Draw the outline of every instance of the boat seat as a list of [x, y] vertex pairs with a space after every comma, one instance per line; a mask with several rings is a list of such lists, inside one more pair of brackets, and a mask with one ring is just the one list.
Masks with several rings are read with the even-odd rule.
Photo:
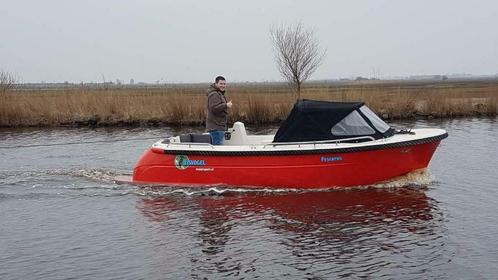
[[191, 134], [181, 134], [180, 136], [179, 134], [180, 142], [192, 142], [191, 139], [192, 139]]
[[233, 127], [228, 129], [227, 133], [225, 135], [225, 139], [224, 144], [231, 145], [243, 145], [247, 144], [247, 135], [245, 127], [243, 123], [241, 122], [234, 122]]
[[191, 133], [187, 134], [183, 134], [179, 135], [180, 141], [180, 142], [185, 143], [211, 143], [211, 136], [208, 134], [196, 134]]

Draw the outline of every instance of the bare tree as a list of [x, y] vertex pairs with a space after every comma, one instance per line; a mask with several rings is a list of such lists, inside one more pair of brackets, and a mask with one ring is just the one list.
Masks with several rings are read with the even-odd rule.
[[296, 25], [282, 26], [277, 27], [275, 26], [270, 27], [270, 36], [273, 44], [275, 60], [279, 71], [283, 78], [286, 79], [297, 94], [297, 99], [300, 98], [302, 84], [312, 75], [321, 64], [326, 55], [325, 51], [321, 51], [313, 30], [305, 29], [301, 22]]
[[9, 90], [13, 88], [17, 82], [17, 80], [18, 80], [16, 76], [7, 72], [3, 70], [0, 70], [0, 93], [4, 93]]

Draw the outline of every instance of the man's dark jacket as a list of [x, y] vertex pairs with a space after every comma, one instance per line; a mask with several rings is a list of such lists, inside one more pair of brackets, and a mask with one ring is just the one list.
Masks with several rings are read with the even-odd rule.
[[208, 100], [207, 105], [208, 113], [207, 111], [206, 126], [206, 131], [217, 130], [226, 130], [228, 110], [227, 103], [224, 93], [213, 84], [207, 89], [206, 93]]

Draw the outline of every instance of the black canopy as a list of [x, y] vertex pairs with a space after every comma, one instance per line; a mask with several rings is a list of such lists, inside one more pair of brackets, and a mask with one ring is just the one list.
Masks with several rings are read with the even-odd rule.
[[287, 118], [280, 127], [275, 136], [273, 142], [293, 142], [316, 141], [355, 138], [365, 136], [369, 136], [377, 139], [392, 136], [394, 131], [362, 102], [333, 102], [310, 100], [304, 100], [297, 101]]

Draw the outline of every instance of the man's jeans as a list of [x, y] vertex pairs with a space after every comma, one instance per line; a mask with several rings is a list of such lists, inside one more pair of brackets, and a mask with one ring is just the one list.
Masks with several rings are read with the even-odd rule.
[[209, 131], [209, 133], [211, 136], [211, 141], [213, 145], [222, 145], [223, 143], [225, 131], [219, 130], [211, 130], [213, 131]]

